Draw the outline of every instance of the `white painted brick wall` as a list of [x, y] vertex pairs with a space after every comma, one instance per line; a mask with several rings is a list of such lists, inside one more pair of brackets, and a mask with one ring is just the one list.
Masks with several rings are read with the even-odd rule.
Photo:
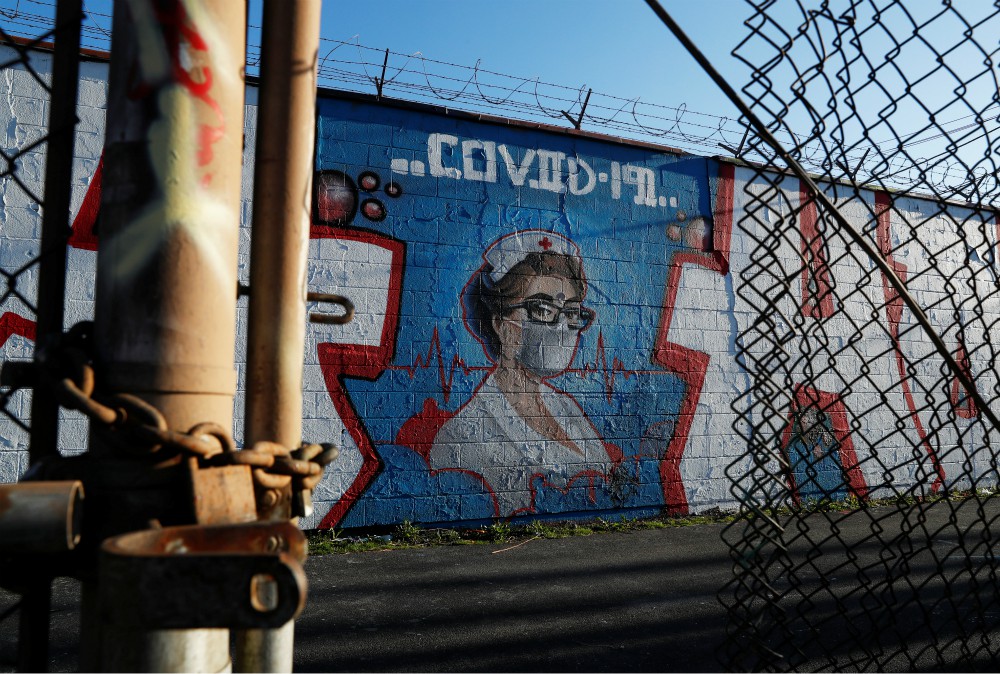
[[[691, 511], [733, 504], [725, 467], [746, 450], [742, 439], [733, 429], [736, 418], [729, 405], [749, 390], [750, 378], [735, 362], [735, 334], [749, 328], [761, 309], [733, 290], [756, 248], [752, 236], [767, 238], [765, 231], [735, 232], [730, 247], [730, 272], [727, 276], [697, 264], [684, 265], [667, 341], [710, 356], [701, 396], [696, 405], [680, 470]], [[344, 240], [314, 239], [310, 244], [309, 287], [351, 296], [357, 307], [357, 320], [346, 326], [313, 326], [308, 330], [305, 357], [303, 426], [305, 439], [337, 442], [344, 452], [316, 491], [317, 515], [303, 523], [313, 527], [351, 485], [362, 464], [361, 453], [334, 408], [317, 356], [318, 343], [378, 344], [385, 315], [389, 259], [385, 248]], [[875, 410], [858, 421], [864, 430], [892, 428], [898, 416], [909, 418], [892, 347], [882, 321], [864, 327], [864, 338], [853, 353], [842, 353], [836, 372], [823, 373], [816, 384], [828, 392], [841, 392], [866, 360], [876, 386], [855, 382], [851, 408]], [[0, 269], [9, 274], [37, 256], [44, 161], [43, 147], [36, 147], [17, 158], [17, 174], [34, 196], [7, 178], [0, 181]], [[22, 67], [12, 66], [0, 73], [0, 125], [3, 152], [13, 156], [44, 136], [48, 106], [42, 85]], [[107, 97], [107, 64], [87, 61], [81, 67], [78, 132], [73, 171], [72, 209], [79, 209], [101, 155]], [[93, 317], [95, 252], [70, 249], [66, 297], [66, 326]], [[967, 227], [968, 245], [956, 245], [936, 261], [948, 271], [959, 270], [967, 254], [985, 264], [997, 244], [994, 223]], [[897, 261], [905, 263], [915, 279], [909, 288], [926, 307], [939, 300], [946, 291], [939, 277], [919, 274], [927, 268], [928, 257], [912, 244], [893, 251]], [[27, 468], [27, 436], [12, 423], [0, 418], [0, 482], [14, 481]], [[915, 479], [910, 447], [922, 445], [912, 420], [905, 423], [898, 443], [881, 454], [894, 480], [909, 484]], [[862, 324], [885, 303], [880, 273], [874, 273], [871, 284], [844, 299], [845, 312]], [[247, 282], [253, 171], [243, 171], [239, 279]], [[241, 438], [247, 305], [243, 297], [237, 308], [238, 341], [235, 355], [239, 392], [236, 402], [236, 438]], [[83, 451], [87, 441], [87, 423], [77, 412], [62, 412], [60, 447], [67, 454]], [[635, 278], [630, 266], [608, 263], [587, 268], [591, 284], [607, 288], [645, 282]], [[988, 392], [996, 385], [991, 363], [985, 363], [986, 350], [975, 350], [988, 336], [971, 329], [965, 337], [973, 353], [973, 370]], [[798, 205], [798, 182], [787, 179], [781, 199], [770, 186], [750, 185], [750, 191], [770, 194], [774, 220]], [[257, 90], [247, 89], [244, 166], [253, 167]], [[833, 271], [838, 288], [855, 289], [873, 265], [842, 264]], [[964, 465], [958, 453], [945, 465], [950, 476], [978, 476], [991, 470], [982, 451], [973, 464]], [[368, 163], [388, 170], [392, 159], [418, 160], [420, 153], [371, 146]], [[472, 495], [441, 494], [432, 509], [465, 514], [475, 508]], [[32, 342], [14, 334], [0, 349], [0, 360], [30, 359]], [[944, 447], [981, 442], [979, 427], [959, 438], [955, 426], [946, 426], [934, 442]], [[380, 518], [390, 511], [406, 518], [422, 506], [392, 492], [380, 508]], [[424, 266], [447, 265], [456, 255], [468, 253], [462, 241], [438, 247], [438, 255], [416, 260]], [[928, 354], [928, 343], [917, 330], [902, 334], [901, 348], [911, 360]], [[736, 223], [751, 202], [745, 190], [751, 172], [738, 168], [734, 193]], [[941, 244], [956, 236], [943, 218], [929, 217], [921, 234]], [[833, 344], [844, 344], [854, 330], [847, 317], [836, 316], [825, 324]], [[789, 270], [799, 268], [798, 241], [784, 240], [775, 255]], [[858, 442], [859, 459], [869, 484], [883, 483], [883, 471], [861, 451], [865, 443]], [[33, 301], [38, 284], [34, 268], [18, 276], [17, 290]], [[851, 203], [845, 206], [846, 216], [865, 221], [876, 197], [865, 192], [867, 204]], [[31, 312], [15, 297], [8, 293], [0, 312], [32, 317]], [[897, 202], [897, 208], [925, 220], [926, 204], [912, 199]], [[26, 419], [30, 398], [22, 392], [11, 399], [10, 410]], [[436, 242], [447, 223], [432, 220], [420, 235]], [[326, 119], [319, 133], [344, 139], [344, 126]], [[842, 257], [844, 242], [834, 235], [827, 242], [831, 259]], [[928, 315], [943, 328], [952, 322], [950, 311], [931, 310]], [[37, 52], [32, 63], [45, 74], [52, 63], [49, 54]], [[940, 360], [928, 357], [917, 369], [924, 374], [936, 374]], [[981, 286], [980, 297], [989, 296], [992, 276], [984, 274], [974, 280]], [[1000, 297], [986, 300], [983, 310], [1000, 318]], [[364, 522], [371, 507], [363, 501], [355, 505], [355, 517]], [[441, 183], [437, 192], [465, 198], [453, 184]], [[393, 413], [374, 404], [360, 412], [371, 417]], [[780, 307], [788, 317], [799, 311], [790, 297]], [[644, 311], [647, 307], [617, 307], [621, 315]], [[606, 258], [598, 240], [591, 254], [597, 261]], [[789, 348], [793, 353], [808, 330], [795, 335]], [[888, 392], [889, 408], [879, 407], [880, 389]], [[792, 383], [806, 381], [806, 372], [795, 370]], [[941, 397], [941, 391], [920, 391], [913, 395]], [[416, 313], [431, 298], [415, 298]], [[961, 271], [955, 286], [972, 281]], [[898, 228], [892, 230], [894, 243], [901, 241]], [[801, 293], [797, 280], [791, 284], [794, 293]], [[418, 320], [419, 316], [402, 316], [401, 321]], [[957, 429], [972, 423], [959, 420]]]

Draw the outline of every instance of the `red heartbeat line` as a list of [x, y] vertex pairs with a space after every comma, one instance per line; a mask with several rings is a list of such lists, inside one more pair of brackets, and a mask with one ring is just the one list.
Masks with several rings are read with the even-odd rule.
[[468, 375], [474, 372], [492, 371], [493, 366], [470, 366], [456, 353], [452, 358], [450, 364], [446, 366], [441, 346], [437, 327], [435, 327], [429, 347], [425, 355], [418, 355], [412, 365], [391, 365], [387, 369], [391, 370], [408, 372], [411, 380], [415, 377], [418, 370], [425, 370], [435, 366], [437, 367], [445, 404], [448, 403], [456, 371], [461, 370], [464, 375]]
[[[456, 372], [461, 371], [465, 376], [477, 372], [488, 372], [495, 366], [470, 366], [456, 353], [447, 364], [441, 345], [438, 329], [435, 327], [426, 353], [417, 356], [411, 365], [391, 365], [386, 369], [407, 372], [411, 380], [416, 376], [418, 370], [437, 369], [445, 405], [449, 402]], [[602, 331], [598, 336], [596, 362], [586, 364], [579, 368], [567, 369], [566, 374], [574, 373], [582, 378], [597, 373], [603, 381], [606, 398], [611, 402], [615, 392], [615, 385], [619, 376], [628, 381], [631, 377], [650, 375], [668, 375], [672, 373], [662, 370], [637, 370], [628, 368], [617, 357], [613, 358], [609, 367]]]
[[665, 375], [672, 374], [664, 370], [638, 370], [627, 368], [623, 362], [616, 357], [613, 358], [609, 368], [603, 336], [603, 332], [599, 332], [597, 343], [597, 357], [594, 363], [584, 364], [582, 368], [568, 369], [567, 373], [576, 373], [583, 377], [597, 373], [603, 380], [606, 398], [611, 404], [615, 389], [615, 384], [618, 377], [622, 376], [626, 381], [633, 377], [647, 375]]

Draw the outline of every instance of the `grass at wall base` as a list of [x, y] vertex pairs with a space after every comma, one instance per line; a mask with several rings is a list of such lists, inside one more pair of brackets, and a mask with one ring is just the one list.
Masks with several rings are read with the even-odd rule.
[[[657, 517], [608, 519], [600, 518], [569, 521], [552, 521], [538, 520], [522, 524], [499, 519], [488, 525], [461, 529], [433, 527], [423, 528], [407, 520], [388, 531], [346, 531], [334, 529], [307, 531], [310, 555], [340, 554], [413, 548], [444, 545], [517, 544], [535, 539], [547, 539], [715, 524], [729, 523], [741, 517], [749, 519], [754, 514], [715, 509], [701, 514], [682, 517], [663, 515]], [[931, 496], [903, 495], [894, 498], [861, 500], [852, 496], [842, 500], [809, 499], [795, 508], [782, 507], [765, 514], [782, 516], [805, 513], [848, 513], [861, 509], [907, 508], [919, 504], [929, 504], [945, 500], [960, 501], [972, 498], [982, 499], [996, 497], [1000, 489], [980, 488], [975, 490], [956, 490]]]

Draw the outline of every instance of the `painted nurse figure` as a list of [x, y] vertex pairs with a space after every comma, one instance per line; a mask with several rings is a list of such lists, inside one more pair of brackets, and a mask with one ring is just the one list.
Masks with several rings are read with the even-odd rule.
[[533, 511], [534, 501], [533, 483], [566, 490], [576, 481], [603, 478], [620, 457], [617, 447], [606, 445], [575, 399], [547, 381], [564, 373], [572, 364], [581, 334], [594, 320], [594, 312], [583, 305], [588, 287], [577, 245], [557, 233], [539, 230], [522, 230], [495, 241], [483, 255], [484, 261], [462, 292], [464, 321], [494, 366], [466, 404], [438, 430], [429, 455], [432, 470], [458, 470], [478, 475], [494, 494], [501, 516]]

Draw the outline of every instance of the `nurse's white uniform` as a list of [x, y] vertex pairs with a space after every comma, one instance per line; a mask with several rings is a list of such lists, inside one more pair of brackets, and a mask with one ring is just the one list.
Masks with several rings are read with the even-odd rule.
[[568, 437], [583, 451], [581, 455], [557, 441], [546, 438], [530, 427], [514, 409], [493, 381], [492, 373], [463, 407], [439, 429], [431, 448], [429, 458], [431, 468], [436, 470], [457, 469], [477, 473], [488, 483], [497, 499], [501, 515], [509, 515], [514, 511], [532, 506], [530, 486], [534, 476], [539, 475], [555, 487], [564, 488], [573, 476], [585, 471], [594, 471], [603, 475], [610, 469], [612, 461], [601, 438], [572, 397], [551, 387], [542, 386], [542, 400]]

